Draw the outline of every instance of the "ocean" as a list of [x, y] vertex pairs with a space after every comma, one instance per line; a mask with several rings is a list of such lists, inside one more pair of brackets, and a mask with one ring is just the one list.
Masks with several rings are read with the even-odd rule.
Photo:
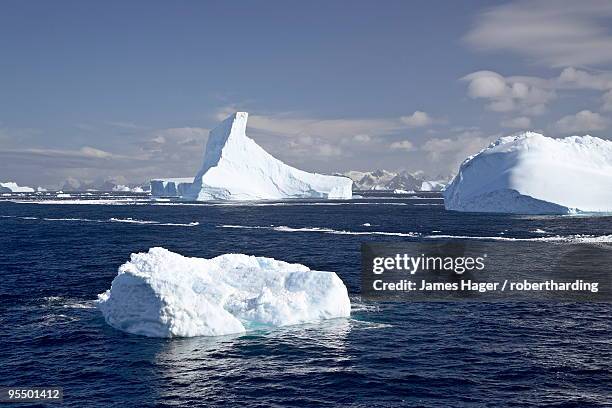
[[[582, 235], [604, 242], [611, 242], [612, 217], [487, 215], [446, 212], [440, 194], [378, 195], [347, 201], [295, 201], [236, 204], [220, 203], [184, 204], [167, 201], [152, 202], [143, 195], [94, 193], [58, 197], [54, 195], [8, 195], [0, 198], [0, 386], [38, 387], [63, 386], [64, 401], [46, 406], [87, 407], [199, 406], [310, 407], [344, 406], [361, 407], [413, 406], [491, 407], [512, 406], [599, 407], [612, 405], [612, 328], [610, 303], [514, 302], [369, 302], [360, 298], [361, 243], [367, 242], [410, 241], [425, 239], [535, 240], [546, 237], [570, 241]], [[225, 253], [243, 253], [305, 264], [312, 269], [337, 272], [348, 288], [352, 305], [351, 317], [312, 324], [261, 330], [233, 336], [162, 339], [125, 334], [108, 326], [94, 304], [97, 295], [108, 289], [120, 266], [133, 253], [160, 246], [187, 256], [210, 258]]]

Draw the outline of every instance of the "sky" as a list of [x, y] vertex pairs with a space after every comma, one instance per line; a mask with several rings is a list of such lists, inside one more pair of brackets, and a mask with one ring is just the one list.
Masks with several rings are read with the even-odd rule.
[[423, 171], [432, 179], [455, 173], [460, 162], [499, 137], [530, 129], [554, 137], [588, 134], [612, 140], [612, 2], [608, 1], [355, 1], [123, 1], [3, 1], [0, 16], [0, 179], [32, 186], [60, 186], [67, 178], [90, 182], [110, 179], [137, 184], [156, 177], [193, 177], [200, 165], [209, 130], [234, 111], [249, 111], [248, 134], [273, 155], [298, 169], [328, 173], [377, 169]]

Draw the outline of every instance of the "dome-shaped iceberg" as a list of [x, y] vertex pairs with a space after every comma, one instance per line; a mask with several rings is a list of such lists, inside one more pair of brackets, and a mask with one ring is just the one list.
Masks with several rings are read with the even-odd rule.
[[514, 136], [502, 137], [477, 154], [465, 160], [453, 181], [448, 185], [444, 194], [446, 209], [459, 211], [534, 214], [563, 214], [579, 212], [612, 212], [612, 141], [590, 136], [573, 136], [560, 139], [550, 138], [534, 132], [526, 132]]

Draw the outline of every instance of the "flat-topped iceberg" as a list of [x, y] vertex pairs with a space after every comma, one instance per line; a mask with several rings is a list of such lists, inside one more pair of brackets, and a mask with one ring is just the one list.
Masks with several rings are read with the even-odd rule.
[[35, 192], [35, 189], [31, 188], [32, 187], [19, 186], [17, 183], [13, 182], [0, 182], [0, 192], [5, 193], [9, 193], [13, 192], [16, 193], [31, 192]]
[[272, 156], [246, 135], [248, 112], [237, 112], [225, 120], [217, 127], [211, 131], [207, 143], [202, 167], [196, 176], [192, 187], [184, 198], [196, 200], [249, 200], [303, 198], [328, 198], [347, 199], [352, 197], [352, 181], [347, 177], [323, 175], [299, 170], [288, 165]]
[[151, 195], [155, 197], [179, 197], [185, 195], [191, 187], [193, 183], [193, 178], [162, 178], [158, 179], [154, 179], [150, 180]]
[[169, 337], [212, 336], [239, 333], [258, 328], [299, 324], [350, 315], [350, 304], [347, 289], [339, 277], [333, 272], [314, 271], [301, 264], [292, 264], [268, 258], [236, 254], [226, 254], [211, 259], [191, 258], [157, 247], [145, 253], [132, 254], [130, 261], [122, 265], [109, 290], [98, 296], [97, 306], [102, 312], [108, 324], [117, 329], [135, 334], [153, 337]]
[[580, 212], [612, 212], [612, 142], [591, 136], [573, 136], [560, 139], [550, 138], [534, 132], [528, 132], [513, 136], [502, 137], [477, 154], [465, 160], [451, 184], [445, 190], [445, 207], [450, 210], [477, 212], [489, 212], [531, 214], [564, 214]]

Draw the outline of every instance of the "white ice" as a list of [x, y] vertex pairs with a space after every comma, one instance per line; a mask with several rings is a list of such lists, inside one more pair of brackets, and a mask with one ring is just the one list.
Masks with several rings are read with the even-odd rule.
[[184, 195], [190, 189], [194, 179], [192, 178], [167, 178], [153, 179], [150, 181], [151, 195], [155, 197], [178, 197]]
[[347, 199], [352, 197], [352, 180], [347, 177], [323, 175], [299, 170], [290, 166], [275, 158], [246, 135], [248, 112], [237, 112], [225, 120], [217, 127], [210, 132], [204, 156], [203, 165], [198, 173], [186, 198], [202, 201], [209, 200], [249, 200], [303, 198], [312, 198]]
[[139, 186], [134, 187], [130, 187], [126, 185], [118, 184], [120, 185], [115, 185], [112, 189], [113, 192], [126, 192], [139, 193], [143, 193], [145, 192], [143, 188]]
[[476, 155], [464, 160], [457, 175], [445, 191], [445, 205], [447, 209], [460, 211], [535, 214], [564, 214], [573, 213], [612, 212], [612, 142], [591, 136], [572, 136], [556, 140], [531, 131], [517, 135], [501, 138]]
[[435, 180], [431, 181], [423, 181], [420, 188], [420, 191], [443, 191], [446, 185], [446, 182], [439, 180]]
[[135, 334], [153, 337], [173, 337], [212, 336], [243, 332], [253, 329], [297, 324], [350, 316], [350, 304], [347, 289], [339, 277], [333, 272], [314, 271], [301, 264], [292, 264], [272, 259], [238, 254], [228, 254], [209, 259], [186, 257], [159, 247], [152, 248], [146, 253], [132, 254], [130, 261], [122, 265], [109, 290], [99, 295], [97, 306], [102, 312], [108, 324], [117, 329]]
[[20, 186], [17, 183], [13, 182], [0, 182], [0, 192], [5, 193], [9, 193], [13, 192], [14, 193], [33, 192], [36, 190], [30, 187]]

